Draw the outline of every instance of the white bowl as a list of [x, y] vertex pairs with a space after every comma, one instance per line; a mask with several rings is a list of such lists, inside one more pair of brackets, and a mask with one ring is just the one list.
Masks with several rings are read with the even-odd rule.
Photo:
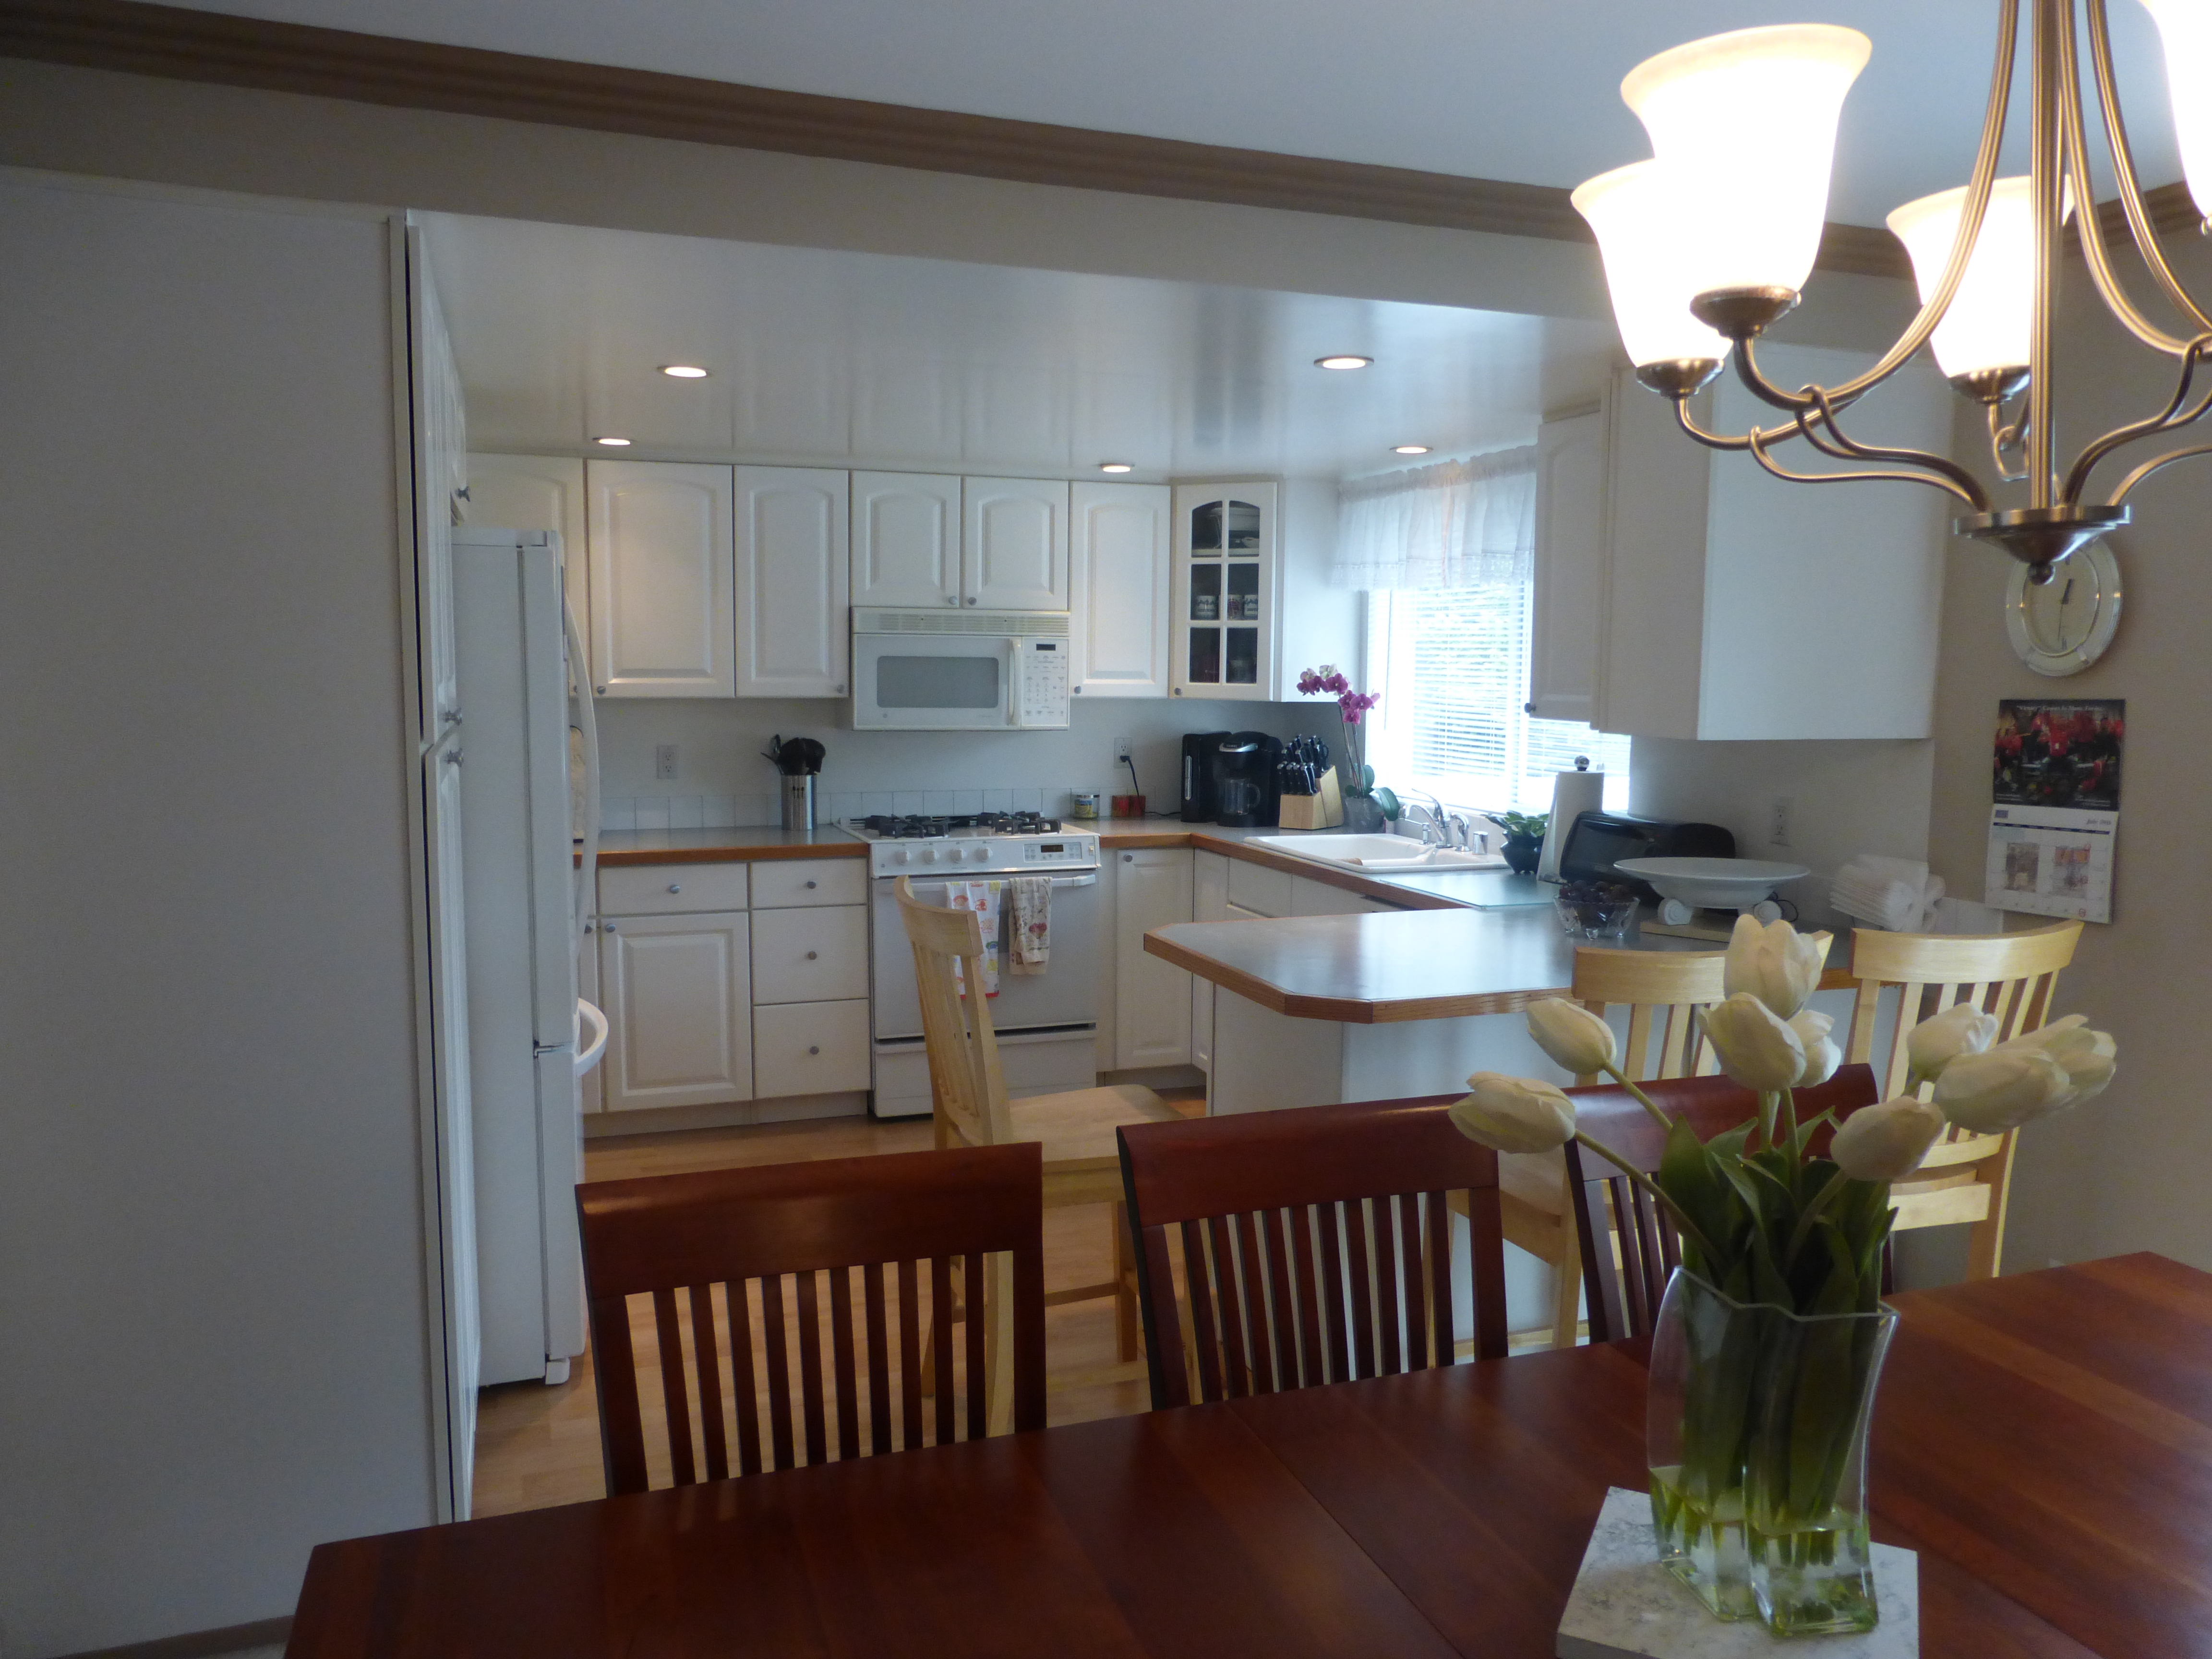
[[1615, 867], [1625, 875], [1645, 881], [1663, 897], [1694, 906], [1748, 910], [1771, 897], [1776, 886], [1808, 875], [1808, 867], [1755, 860], [1686, 857], [1683, 858], [1640, 858], [1619, 860]]

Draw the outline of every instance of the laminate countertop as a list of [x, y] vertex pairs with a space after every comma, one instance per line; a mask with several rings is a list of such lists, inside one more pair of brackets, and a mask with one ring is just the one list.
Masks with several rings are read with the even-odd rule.
[[602, 837], [599, 858], [602, 866], [662, 865], [847, 857], [866, 859], [866, 844], [841, 828], [825, 824], [810, 831], [787, 830], [770, 826], [607, 833]]

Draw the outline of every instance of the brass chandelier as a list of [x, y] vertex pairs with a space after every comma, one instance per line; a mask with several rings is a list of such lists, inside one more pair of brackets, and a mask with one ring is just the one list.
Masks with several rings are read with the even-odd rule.
[[[2052, 563], [2128, 520], [2127, 495], [2150, 473], [2184, 457], [2212, 453], [2212, 442], [2169, 449], [2100, 483], [2100, 466], [2127, 447], [2189, 427], [2212, 406], [2193, 381], [2212, 351], [2212, 318], [2185, 289], [2165, 256], [2145, 204], [2118, 97], [2105, 0], [2085, 0], [2087, 48], [2103, 135], [2128, 230], [2157, 288], [2181, 320], [2179, 333], [2152, 321], [2121, 284], [2094, 206], [2073, 0], [2031, 0], [2030, 173], [1997, 178], [2020, 25], [2020, 0], [2002, 0], [1996, 64], [1976, 160], [1967, 185], [1904, 205], [1887, 217], [1911, 258], [1923, 306], [1907, 330], [1866, 373], [1837, 386], [1779, 386], [1759, 371], [1753, 342], [1796, 304], [1819, 247], [1841, 103], [1872, 48], [1864, 34], [1827, 24], [1753, 28], [1684, 45], [1637, 66], [1621, 92], [1650, 134], [1655, 156], [1586, 181], [1572, 200], [1597, 234], [1620, 335], [1642, 383], [1672, 400], [1681, 428], [1703, 445], [1747, 453], [1770, 473], [1795, 481], [1909, 480], [1944, 490], [1966, 507], [1954, 530], [2003, 548], [2047, 582]], [[2178, 360], [2177, 386], [2164, 408], [2094, 438], [2058, 473], [2055, 453], [2054, 319], [2065, 224], [2075, 204], [2086, 266], [2101, 301], [2140, 343]], [[2028, 506], [1998, 508], [1976, 475], [1945, 456], [1852, 439], [1839, 416], [1929, 343], [1939, 366], [1959, 392], [1984, 406], [1999, 477], [2027, 483]], [[2201, 0], [2142, 0], [2160, 27], [2184, 167], [2199, 215], [2212, 215], [2212, 6]], [[1700, 428], [1689, 399], [1719, 374], [1732, 350], [1743, 385], [1787, 419], [1735, 435]], [[1800, 437], [1822, 454], [1865, 466], [1808, 473], [1784, 466], [1771, 451]]]

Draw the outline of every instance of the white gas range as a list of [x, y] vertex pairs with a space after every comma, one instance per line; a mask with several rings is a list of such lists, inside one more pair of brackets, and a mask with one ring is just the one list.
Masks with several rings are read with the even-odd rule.
[[848, 822], [843, 827], [870, 845], [874, 1111], [879, 1118], [927, 1115], [931, 1098], [914, 963], [893, 896], [896, 879], [906, 877], [922, 902], [945, 905], [954, 883], [1002, 884], [1015, 876], [1045, 876], [1052, 881], [1049, 968], [1042, 976], [1001, 974], [989, 1007], [1009, 1093], [1015, 1097], [1092, 1086], [1096, 1080], [1099, 969], [1106, 923], [1100, 899], [1098, 837], [1030, 814], [982, 814], [954, 817], [873, 817]]

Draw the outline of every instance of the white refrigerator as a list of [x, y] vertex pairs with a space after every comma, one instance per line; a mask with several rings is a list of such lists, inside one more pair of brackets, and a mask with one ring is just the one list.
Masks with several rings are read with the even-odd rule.
[[[594, 1060], [604, 1023], [578, 1000], [576, 961], [596, 851], [596, 744], [588, 689], [569, 667], [575, 633], [564, 605], [560, 538], [547, 532], [458, 526], [453, 532], [453, 586], [462, 726], [461, 806], [481, 1383], [567, 1380], [570, 1360], [585, 1348], [585, 1317], [574, 1190], [582, 1173], [578, 1059]], [[572, 815], [572, 724], [582, 733], [584, 824]]]

